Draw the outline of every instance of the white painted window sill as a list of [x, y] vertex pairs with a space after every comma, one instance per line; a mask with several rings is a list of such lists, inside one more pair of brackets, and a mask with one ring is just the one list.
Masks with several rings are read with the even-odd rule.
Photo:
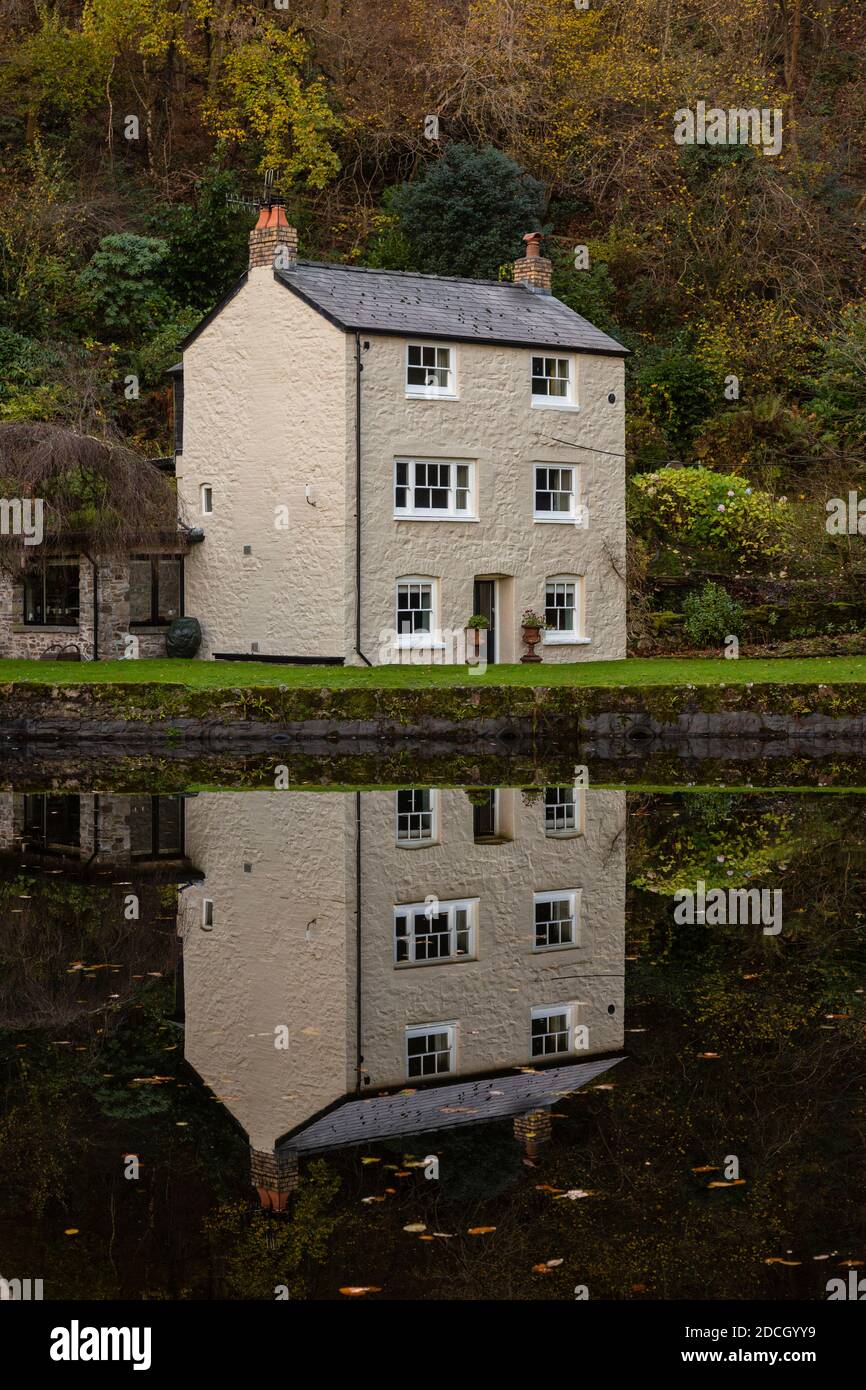
[[579, 637], [569, 634], [562, 636], [545, 636], [543, 646], [564, 645], [587, 645], [591, 644], [592, 639], [585, 637]]
[[539, 397], [533, 397], [531, 402], [532, 408], [537, 409], [554, 410], [572, 412], [579, 412], [581, 408], [580, 405], [561, 400], [557, 400]]
[[460, 399], [456, 393], [443, 391], [433, 391], [426, 389], [422, 389], [415, 391], [408, 389], [405, 392], [405, 399], [410, 400], [447, 401], [456, 401]]
[[394, 644], [395, 650], [421, 650], [432, 651], [445, 650], [447, 645], [443, 642], [435, 641], [414, 640], [403, 637], [398, 637]]
[[542, 524], [553, 524], [577, 526], [581, 529], [586, 529], [581, 521], [577, 518], [575, 514], [561, 513], [555, 515], [539, 514], [533, 515], [533, 521]]
[[476, 516], [470, 516], [459, 514], [443, 513], [445, 514], [413, 513], [402, 510], [394, 512], [394, 519], [401, 521], [427, 521], [448, 523], [449, 522], [478, 524], [480, 519]]

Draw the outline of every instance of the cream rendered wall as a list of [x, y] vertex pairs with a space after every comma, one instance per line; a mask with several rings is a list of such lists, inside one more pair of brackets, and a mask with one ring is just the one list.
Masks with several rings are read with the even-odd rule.
[[[510, 799], [513, 841], [503, 844], [474, 844], [472, 805], [462, 790], [439, 791], [439, 843], [429, 848], [405, 848], [395, 844], [396, 796], [394, 792], [362, 795], [363, 931], [362, 944], [364, 1065], [372, 1087], [406, 1084], [405, 1028], [422, 1024], [458, 1021], [457, 1070], [464, 1075], [531, 1063], [530, 1012], [536, 1005], [578, 1003], [576, 1021], [589, 1029], [589, 1048], [558, 1059], [567, 1063], [621, 1048], [623, 1040], [626, 841], [624, 791], [586, 791], [583, 835], [563, 839], [546, 836], [542, 802], [526, 806], [518, 789], [499, 794]], [[399, 903], [421, 903], [430, 893], [442, 900], [479, 897], [478, 960], [395, 968], [393, 961], [393, 908]], [[582, 888], [582, 919], [578, 946], [534, 953], [534, 893], [565, 888]]]
[[[188, 856], [207, 877], [182, 893], [178, 925], [184, 936], [185, 1057], [241, 1124], [255, 1149], [271, 1150], [278, 1138], [355, 1088], [356, 1037], [355, 1030], [354, 797], [337, 794], [300, 794], [284, 791], [206, 794], [186, 800], [186, 847]], [[214, 900], [214, 930], [202, 930], [202, 899]], [[289, 1026], [289, 1050], [274, 1048], [276, 1025]], [[244, 862], [252, 864], [252, 874], [244, 873]]]
[[[546, 577], [563, 573], [585, 576], [587, 645], [545, 645], [544, 661], [623, 658], [626, 650], [624, 412], [624, 365], [621, 358], [575, 354], [578, 410], [532, 407], [529, 349], [458, 343], [456, 347], [458, 400], [405, 398], [405, 352], [408, 339], [363, 334], [370, 347], [363, 357], [362, 604], [363, 651], [376, 664], [385, 632], [395, 627], [395, 582], [398, 576], [431, 576], [440, 579], [439, 626], [461, 630], [473, 611], [473, 577], [512, 576], [513, 584], [499, 587], [507, 606], [507, 623], [500, 622], [501, 660], [517, 660], [524, 652], [518, 625], [525, 607], [544, 608]], [[477, 461], [479, 523], [394, 520], [393, 465], [399, 456]], [[591, 514], [588, 531], [568, 523], [533, 522], [533, 463], [580, 465], [583, 499]], [[601, 455], [566, 447], [571, 443], [606, 451]], [[346, 628], [346, 648], [353, 646], [353, 634]]]
[[[203, 629], [202, 657], [221, 652], [249, 652], [256, 641], [262, 655], [343, 656], [346, 626], [345, 546], [346, 510], [345, 481], [350, 393], [347, 337], [275, 280], [270, 267], [251, 270], [245, 285], [184, 352], [184, 448], [177, 460], [179, 496], [185, 519], [204, 528], [206, 539], [187, 556], [185, 576], [185, 612], [200, 619]], [[200, 486], [213, 485], [214, 513], [201, 516]], [[288, 507], [288, 529], [274, 526], [277, 507]], [[305, 500], [305, 486], [314, 488], [315, 506]], [[252, 545], [252, 555], [243, 555], [244, 544]]]

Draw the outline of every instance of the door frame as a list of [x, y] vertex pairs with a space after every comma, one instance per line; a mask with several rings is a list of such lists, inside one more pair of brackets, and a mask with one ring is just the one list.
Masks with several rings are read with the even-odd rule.
[[478, 612], [479, 608], [474, 604], [479, 583], [491, 584], [492, 588], [492, 604], [493, 652], [487, 651], [487, 661], [488, 665], [497, 664], [499, 659], [500, 639], [499, 629], [500, 625], [500, 588], [499, 579], [494, 576], [473, 576], [473, 612]]

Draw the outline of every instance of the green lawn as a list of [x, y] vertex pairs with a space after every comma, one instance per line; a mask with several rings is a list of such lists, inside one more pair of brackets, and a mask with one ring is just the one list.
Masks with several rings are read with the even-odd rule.
[[177, 684], [196, 689], [227, 689], [260, 686], [355, 688], [442, 688], [452, 686], [493, 685], [582, 686], [609, 687], [644, 685], [699, 685], [759, 683], [808, 684], [866, 682], [866, 656], [795, 659], [637, 658], [621, 661], [497, 665], [480, 674], [465, 666], [308, 667], [258, 663], [170, 659], [85, 663], [0, 660], [0, 682], [33, 682], [66, 685], [86, 683], [138, 684], [147, 683]]

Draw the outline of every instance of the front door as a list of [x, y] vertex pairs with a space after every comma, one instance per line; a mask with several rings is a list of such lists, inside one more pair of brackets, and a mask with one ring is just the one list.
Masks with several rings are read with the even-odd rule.
[[474, 583], [473, 613], [482, 615], [487, 618], [489, 625], [487, 631], [487, 665], [495, 664], [496, 654], [496, 581], [476, 579]]

